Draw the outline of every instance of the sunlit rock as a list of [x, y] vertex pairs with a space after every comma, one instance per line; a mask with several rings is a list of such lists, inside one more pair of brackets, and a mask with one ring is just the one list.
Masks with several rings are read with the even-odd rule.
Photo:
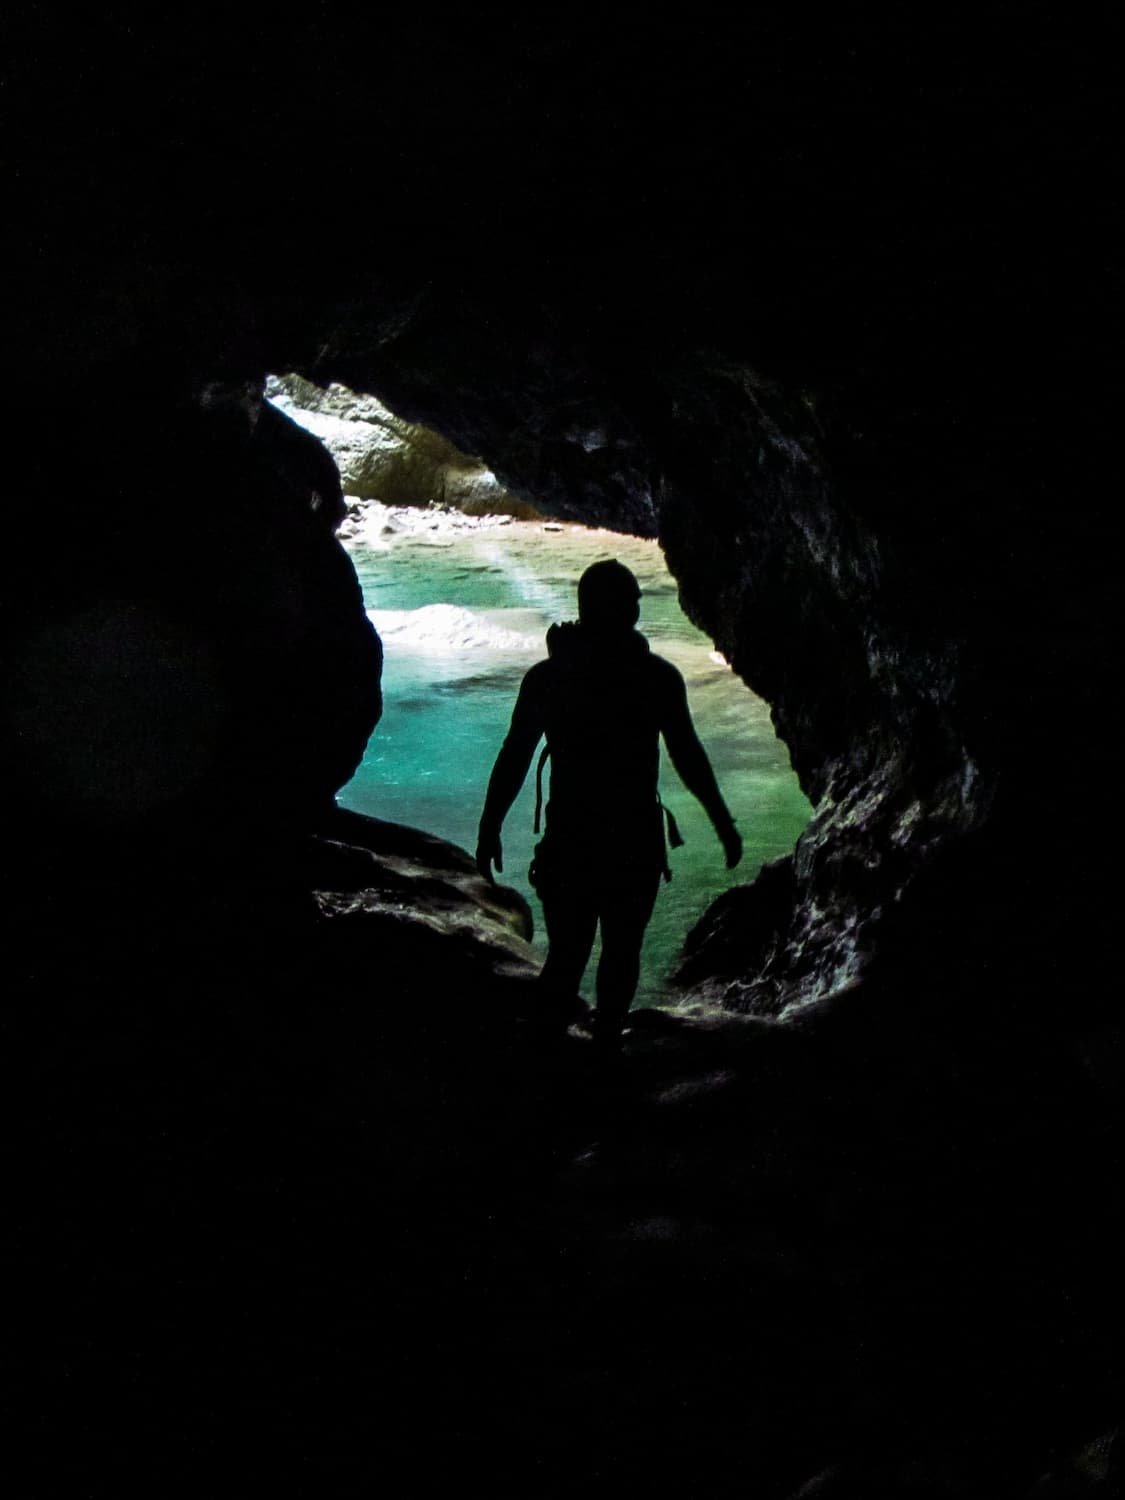
[[271, 402], [322, 441], [336, 462], [345, 494], [358, 500], [378, 500], [389, 506], [445, 505], [469, 515], [506, 514], [528, 518], [537, 514], [534, 507], [507, 492], [484, 462], [466, 455], [437, 433], [421, 425], [398, 418], [375, 396], [358, 394], [335, 382], [323, 389], [298, 375], [269, 376], [266, 393]]

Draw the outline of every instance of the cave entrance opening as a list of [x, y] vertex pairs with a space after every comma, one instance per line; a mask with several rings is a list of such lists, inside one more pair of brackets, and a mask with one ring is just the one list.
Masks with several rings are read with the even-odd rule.
[[[661, 787], [686, 839], [672, 857], [673, 881], [663, 887], [646, 940], [637, 1005], [660, 1004], [669, 998], [666, 982], [688, 932], [713, 900], [732, 885], [751, 881], [764, 863], [790, 852], [812, 814], [762, 700], [751, 693], [679, 607], [677, 586], [655, 541], [548, 519], [506, 494], [482, 463], [457, 452], [436, 435], [396, 418], [372, 398], [285, 377], [271, 380], [270, 399], [325, 442], [339, 466], [349, 509], [340, 532], [363, 588], [365, 605], [384, 642], [384, 713], [360, 767], [338, 800], [352, 810], [425, 830], [471, 850], [491, 766], [507, 727], [522, 676], [544, 653], [548, 625], [574, 617], [577, 580], [589, 563], [614, 555], [634, 571], [642, 587], [641, 627], [655, 649], [684, 673], [695, 722], [744, 837], [745, 853], [740, 869], [730, 873], [705, 815], [666, 763]], [[534, 777], [530, 775], [504, 827], [504, 879], [529, 899], [537, 918], [536, 946], [544, 944], [539, 912], [527, 879], [533, 844]]]

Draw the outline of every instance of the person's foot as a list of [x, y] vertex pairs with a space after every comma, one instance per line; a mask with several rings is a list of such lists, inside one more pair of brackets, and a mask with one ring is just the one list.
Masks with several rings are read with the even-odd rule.
[[544, 1025], [564, 1031], [572, 1025], [586, 1023], [590, 1014], [589, 1008], [579, 995], [570, 996], [542, 995], [542, 1002], [537, 1011], [537, 1017]]
[[592, 1031], [592, 1040], [597, 1056], [605, 1058], [616, 1058], [621, 1056], [623, 1047], [621, 1022], [607, 1021], [604, 1017], [595, 1015]]

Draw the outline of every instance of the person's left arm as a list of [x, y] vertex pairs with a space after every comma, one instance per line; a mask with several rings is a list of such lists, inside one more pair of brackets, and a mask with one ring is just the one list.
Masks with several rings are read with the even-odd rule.
[[742, 857], [742, 841], [720, 791], [710, 761], [694, 727], [688, 706], [685, 683], [679, 671], [664, 662], [667, 671], [662, 692], [661, 729], [672, 764], [686, 787], [701, 803], [708, 815], [723, 847], [727, 868], [734, 868]]
[[503, 822], [524, 781], [537, 745], [545, 731], [541, 674], [536, 667], [524, 677], [513, 713], [510, 727], [493, 766], [479, 827], [476, 861], [480, 874], [490, 881], [494, 880], [492, 865], [498, 872], [503, 870], [500, 834]]

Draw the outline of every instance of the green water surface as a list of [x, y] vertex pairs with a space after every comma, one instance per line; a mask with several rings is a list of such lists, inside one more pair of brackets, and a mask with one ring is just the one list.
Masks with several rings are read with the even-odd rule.
[[[528, 522], [469, 532], [436, 531], [391, 538], [387, 546], [351, 548], [366, 600], [385, 641], [384, 714], [356, 776], [340, 795], [341, 803], [358, 811], [419, 827], [472, 850], [491, 765], [507, 728], [521, 677], [545, 653], [543, 638], [550, 623], [575, 618], [575, 585], [586, 565], [613, 555], [635, 571], [643, 591], [640, 626], [655, 650], [673, 662], [685, 676], [693, 718], [745, 842], [743, 864], [729, 873], [709, 822], [665, 758], [660, 788], [686, 839], [672, 855], [673, 880], [662, 888], [646, 940], [638, 1005], [664, 1000], [663, 983], [689, 929], [715, 897], [732, 884], [751, 881], [763, 863], [790, 850], [812, 813], [771, 725], [768, 708], [715, 655], [712, 643], [685, 618], [657, 543], [571, 526], [556, 531]], [[504, 825], [504, 877], [530, 900], [537, 919], [536, 946], [543, 949], [541, 914], [526, 879], [533, 844], [534, 768]], [[593, 964], [582, 990], [593, 999]]]

